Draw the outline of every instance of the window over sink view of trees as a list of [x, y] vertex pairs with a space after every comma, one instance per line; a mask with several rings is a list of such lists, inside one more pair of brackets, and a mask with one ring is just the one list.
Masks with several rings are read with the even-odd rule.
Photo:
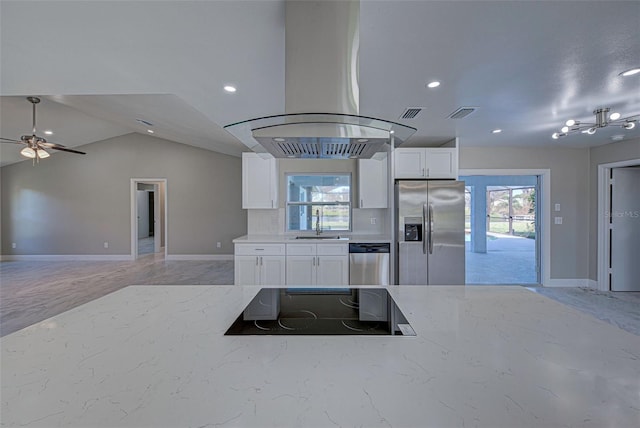
[[329, 174], [295, 175], [287, 175], [287, 231], [314, 231], [318, 223], [321, 231], [350, 231], [351, 193], [351, 174]]

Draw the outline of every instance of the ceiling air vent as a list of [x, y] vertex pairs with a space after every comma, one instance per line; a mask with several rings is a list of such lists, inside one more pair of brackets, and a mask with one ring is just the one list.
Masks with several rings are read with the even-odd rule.
[[422, 108], [420, 107], [415, 107], [411, 108], [407, 108], [404, 112], [400, 117], [400, 119], [412, 119], [416, 117], [422, 110]]
[[469, 115], [475, 111], [477, 109], [474, 107], [461, 107], [454, 111], [451, 115], [450, 113], [449, 118], [454, 119], [461, 119]]

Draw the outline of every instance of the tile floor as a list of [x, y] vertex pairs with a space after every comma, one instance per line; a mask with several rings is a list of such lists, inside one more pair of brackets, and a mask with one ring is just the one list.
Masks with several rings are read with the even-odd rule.
[[487, 253], [475, 253], [470, 251], [470, 242], [466, 242], [466, 284], [506, 284], [510, 285], [517, 284], [537, 284], [537, 280], [535, 260], [535, 240], [515, 236], [496, 234], [489, 234], [487, 239]]

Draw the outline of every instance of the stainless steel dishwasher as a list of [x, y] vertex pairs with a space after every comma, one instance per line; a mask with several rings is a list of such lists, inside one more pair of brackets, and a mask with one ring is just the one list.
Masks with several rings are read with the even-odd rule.
[[349, 285], [389, 285], [389, 263], [390, 243], [349, 243], [349, 258], [350, 262], [349, 277]]

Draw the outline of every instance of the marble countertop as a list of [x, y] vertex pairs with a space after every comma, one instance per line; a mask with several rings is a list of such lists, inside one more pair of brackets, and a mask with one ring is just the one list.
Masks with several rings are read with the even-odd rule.
[[[340, 236], [341, 240], [327, 239], [320, 239], [304, 240], [296, 239], [296, 235], [260, 235], [256, 234], [250, 235], [245, 235], [237, 238], [232, 241], [234, 243], [293, 243], [307, 242], [322, 243], [351, 242], [363, 243], [386, 242], [391, 242], [391, 239], [389, 235], [377, 235], [355, 234], [346, 234], [337, 232], [333, 233], [327, 232], [323, 232], [323, 235], [328, 236]], [[308, 234], [311, 236], [314, 234]]]
[[142, 427], [492, 427], [633, 427], [640, 426], [640, 338], [568, 307], [520, 287], [462, 287], [390, 286], [389, 290], [417, 333], [417, 337], [365, 336], [223, 336], [224, 332], [260, 288], [256, 287], [226, 286], [131, 286], [1, 338], [1, 426]]

